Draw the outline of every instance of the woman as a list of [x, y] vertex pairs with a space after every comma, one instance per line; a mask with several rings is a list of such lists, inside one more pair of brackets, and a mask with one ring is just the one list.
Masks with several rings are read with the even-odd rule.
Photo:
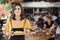
[[[10, 40], [25, 40], [25, 37], [24, 32], [29, 32], [29, 31], [31, 27], [30, 23], [28, 19], [24, 18], [23, 10], [21, 4], [19, 3], [15, 3], [13, 7], [12, 6], [12, 11], [11, 18], [7, 20], [6, 27], [5, 25], [4, 32], [5, 30], [7, 37], [11, 31], [12, 32], [14, 33], [12, 34], [17, 34], [12, 36], [11, 35]], [[19, 34], [21, 35], [18, 35]]]
[[44, 28], [50, 28], [54, 25], [54, 21], [52, 21], [52, 18], [50, 13], [46, 13], [45, 19], [46, 19], [44, 23]]
[[[50, 13], [47, 13], [46, 16], [46, 21], [44, 23], [44, 29], [50, 29], [48, 30], [53, 31], [55, 27], [54, 21], [52, 21], [52, 18]], [[54, 38], [49, 38], [49, 40], [54, 40]]]

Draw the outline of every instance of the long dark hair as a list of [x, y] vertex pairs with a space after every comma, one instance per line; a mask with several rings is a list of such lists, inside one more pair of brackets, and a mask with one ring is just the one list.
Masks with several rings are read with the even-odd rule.
[[14, 2], [13, 1], [12, 6], [11, 17], [13, 20], [16, 20], [14, 12], [16, 6], [20, 6], [21, 8], [21, 14], [20, 15], [21, 19], [20, 20], [24, 19], [25, 16], [24, 13], [23, 9], [20, 3]]

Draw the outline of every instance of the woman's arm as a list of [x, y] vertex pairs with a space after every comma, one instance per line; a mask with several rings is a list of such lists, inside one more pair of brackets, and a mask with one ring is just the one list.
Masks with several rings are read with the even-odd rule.
[[44, 24], [43, 29], [46, 29], [46, 24]]
[[27, 19], [26, 18], [25, 27], [24, 25], [25, 31], [28, 31], [29, 32], [31, 28], [31, 25], [29, 20]]
[[10, 19], [8, 19], [4, 28], [4, 32], [6, 35], [10, 34], [11, 30]]
[[55, 24], [54, 24], [49, 28], [54, 29], [55, 28]]

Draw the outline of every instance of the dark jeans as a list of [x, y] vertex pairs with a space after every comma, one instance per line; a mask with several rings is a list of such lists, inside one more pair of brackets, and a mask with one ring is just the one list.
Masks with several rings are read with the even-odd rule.
[[16, 35], [14, 36], [13, 36], [9, 39], [12, 40], [25, 40], [25, 36], [23, 35]]

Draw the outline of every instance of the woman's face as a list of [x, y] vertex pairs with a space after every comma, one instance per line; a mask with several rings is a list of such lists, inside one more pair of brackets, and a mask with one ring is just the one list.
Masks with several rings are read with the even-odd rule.
[[20, 15], [21, 13], [21, 7], [17, 5], [18, 6], [16, 6], [14, 11], [15, 15]]

